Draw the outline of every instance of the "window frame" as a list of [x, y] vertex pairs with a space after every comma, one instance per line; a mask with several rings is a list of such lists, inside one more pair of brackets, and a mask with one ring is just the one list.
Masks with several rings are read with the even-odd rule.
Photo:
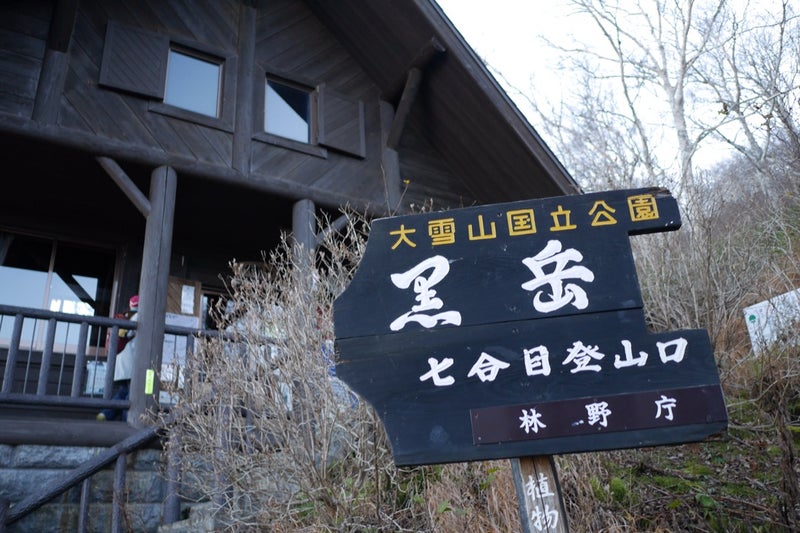
[[[219, 58], [199, 53], [193, 50], [177, 45], [171, 45], [168, 52], [163, 103], [189, 111], [196, 112], [212, 118], [220, 118], [222, 111], [222, 83], [225, 70], [224, 61]], [[172, 63], [172, 59], [174, 55], [181, 56], [195, 61], [199, 63], [204, 63], [216, 68], [216, 85], [213, 89], [215, 98], [213, 114], [208, 114], [185, 107], [175, 102], [167, 102], [170, 88], [170, 71]], [[186, 92], [182, 92], [179, 96], [183, 98]]]
[[233, 132], [234, 126], [235, 101], [236, 61], [235, 55], [222, 53], [200, 43], [177, 38], [171, 38], [166, 52], [167, 58], [172, 51], [204, 61], [217, 64], [221, 70], [218, 89], [218, 116], [214, 117], [201, 113], [183, 108], [165, 101], [169, 62], [165, 60], [163, 70], [163, 93], [159, 101], [151, 100], [148, 104], [148, 111], [202, 125], [228, 132]]
[[[264, 124], [263, 131], [268, 134], [285, 138], [293, 141], [312, 145], [317, 144], [317, 124], [316, 100], [313, 96], [314, 90], [295, 83], [288, 83], [273, 76], [267, 75], [265, 79], [264, 88], [265, 95], [264, 100], [264, 111], [263, 116]], [[307, 105], [306, 114], [304, 120], [306, 127], [306, 140], [296, 139], [268, 129], [268, 124], [270, 108], [270, 103], [268, 91], [271, 86], [274, 91], [285, 104], [289, 105], [278, 91], [277, 86], [294, 91], [305, 96]]]
[[[255, 140], [321, 158], [327, 158], [328, 150], [318, 144], [319, 134], [319, 89], [317, 84], [310, 80], [304, 80], [295, 76], [289, 76], [271, 69], [256, 69], [254, 94], [256, 95], [256, 102], [254, 108], [254, 133], [252, 137]], [[265, 117], [266, 107], [266, 88], [269, 81], [281, 84], [285, 86], [307, 92], [309, 96], [309, 142], [307, 143], [288, 138], [266, 131]]]
[[[78, 308], [80, 300], [54, 298], [62, 289], [58, 283], [54, 284], [53, 279], [58, 275], [56, 271], [57, 265], [63, 266], [65, 260], [69, 262], [70, 255], [77, 253], [82, 256], [81, 261], [87, 261], [105, 256], [107, 260], [108, 276], [95, 278], [97, 283], [94, 292], [95, 305], [90, 314], [71, 312], [60, 307], [56, 312], [79, 316], [110, 317], [115, 306], [115, 293], [119, 284], [121, 253], [119, 247], [102, 244], [85, 239], [79, 239], [62, 235], [29, 231], [19, 228], [0, 226], [0, 236], [11, 236], [6, 246], [11, 246], [14, 239], [22, 239], [23, 247], [37, 241], [50, 249], [46, 267], [39, 270], [30, 269], [23, 266], [10, 266], [22, 271], [44, 274], [40, 304], [23, 304], [11, 302], [7, 294], [0, 300], [2, 304], [46, 311], [50, 311], [54, 301], [58, 301], [61, 306], [64, 301], [75, 302]], [[74, 354], [76, 344], [71, 343], [77, 333], [62, 331], [58, 329], [56, 333], [56, 342]], [[45, 329], [34, 326], [35, 336], [23, 335], [29, 342], [28, 346], [38, 350], [43, 346]], [[89, 345], [97, 346], [100, 341], [100, 330], [92, 328]], [[0, 332], [0, 347], [8, 347], [10, 336], [4, 337], [5, 325]], [[74, 269], [70, 268], [67, 272], [76, 277], [92, 277], [85, 273], [76, 275]], [[9, 266], [4, 260], [3, 266]], [[82, 289], [86, 289], [76, 280]]]

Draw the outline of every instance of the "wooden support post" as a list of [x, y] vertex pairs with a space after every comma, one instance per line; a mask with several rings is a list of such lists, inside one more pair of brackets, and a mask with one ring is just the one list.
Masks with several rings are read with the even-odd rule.
[[81, 396], [82, 390], [83, 378], [85, 370], [86, 360], [86, 350], [89, 328], [87, 323], [83, 321], [80, 325], [78, 337], [78, 342], [75, 359], [75, 363], [73, 373], [71, 392], [70, 397], [77, 398]]
[[56, 319], [52, 318], [48, 320], [46, 340], [41, 362], [37, 386], [37, 395], [47, 395], [47, 390], [48, 378], [53, 351], [57, 323]]
[[317, 233], [315, 244], [316, 246], [320, 246], [331, 233], [337, 233], [347, 226], [349, 219], [348, 215], [344, 214], [333, 221], [325, 228], [321, 231]]
[[381, 136], [382, 155], [381, 166], [384, 182], [386, 206], [388, 211], [393, 214], [397, 212], [401, 199], [401, 181], [399, 161], [399, 155], [396, 149], [389, 146], [388, 141], [391, 129], [394, 122], [394, 110], [391, 104], [385, 101], [380, 101], [380, 114]]
[[107, 358], [107, 369], [104, 381], [104, 390], [103, 399], [108, 400], [112, 398], [114, 386], [114, 372], [116, 364], [116, 360], [118, 349], [119, 327], [115, 325], [110, 328], [109, 333], [110, 342], [109, 342]]
[[141, 429], [145, 424], [142, 418], [146, 411], [154, 407], [159, 393], [158, 380], [163, 346], [166, 306], [177, 182], [176, 172], [171, 167], [159, 167], [151, 174], [150, 199], [151, 211], [147, 219], [139, 290], [140, 300], [138, 316], [138, 324], [130, 389], [130, 407], [127, 424]]
[[[442, 43], [435, 37], [431, 37], [426, 43], [418, 52], [403, 72], [408, 72], [414, 69], [424, 70], [438, 57], [446, 51]], [[407, 84], [408, 77], [406, 74], [405, 79], [401, 78], [395, 81], [386, 92], [382, 93], [381, 99], [393, 103], [399, 100]]]
[[532, 533], [545, 531], [549, 533], [568, 533], [567, 517], [555, 466], [552, 456], [537, 456], [533, 457], [524, 457], [511, 460], [513, 477], [517, 495], [523, 533]]
[[245, 175], [249, 174], [250, 168], [250, 162], [251, 140], [253, 132], [253, 108], [254, 74], [256, 38], [256, 9], [252, 6], [245, 3], [240, 7], [238, 35], [238, 80], [236, 86], [236, 113], [232, 147], [232, 167]]
[[409, 72], [405, 86], [393, 120], [391, 126], [388, 137], [386, 141], [386, 146], [396, 150], [399, 144], [401, 135], [410, 112], [422, 79], [422, 71], [418, 68], [412, 68]]
[[88, 530], [88, 519], [90, 502], [89, 501], [91, 493], [91, 478], [85, 478], [81, 485], [81, 492], [78, 515], [77, 533], [86, 533]]
[[124, 533], [125, 529], [124, 513], [127, 502], [127, 495], [125, 490], [126, 482], [127, 454], [121, 453], [116, 459], [115, 464], [113, 484], [112, 507], [111, 533]]
[[172, 435], [170, 438], [177, 440], [167, 448], [167, 458], [165, 495], [162, 512], [162, 524], [167, 525], [176, 522], [180, 519], [181, 502], [178, 494], [180, 481], [180, 460], [179, 451], [180, 447], [178, 435]]
[[6, 523], [8, 515], [8, 500], [4, 499], [5, 498], [0, 497], [0, 533], [6, 533], [7, 528], [6, 527]]
[[316, 245], [316, 222], [315, 205], [311, 200], [303, 199], [296, 202], [293, 207], [292, 218], [292, 227], [295, 252], [295, 258], [299, 266], [306, 268], [310, 267], [313, 255]]
[[16, 314], [14, 320], [9, 350], [7, 354], [2, 386], [0, 389], [0, 393], [10, 393], [12, 389], [19, 351], [22, 329], [24, 318], [22, 314]]

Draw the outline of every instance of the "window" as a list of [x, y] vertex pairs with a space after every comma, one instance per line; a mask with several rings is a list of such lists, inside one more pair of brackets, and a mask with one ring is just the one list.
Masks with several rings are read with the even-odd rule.
[[311, 132], [311, 91], [287, 85], [267, 78], [265, 92], [265, 105], [264, 126], [265, 132], [303, 143], [312, 143]]
[[203, 43], [170, 36], [118, 23], [112, 20], [108, 22], [99, 79], [100, 86], [149, 99], [148, 110], [166, 116], [228, 132], [233, 131], [234, 119], [234, 92], [236, 83], [237, 61], [235, 55]]
[[[4, 232], [0, 231], [0, 288], [0, 304], [88, 316], [104, 316], [109, 313], [115, 262], [114, 251], [76, 245], [56, 240]], [[78, 328], [64, 326], [57, 329], [56, 342], [76, 345], [79, 333]], [[45, 329], [41, 327], [34, 332], [35, 326], [26, 320], [22, 337], [33, 345], [38, 345]], [[11, 335], [13, 320], [0, 318], [0, 345], [6, 344]]]
[[327, 159], [328, 150], [332, 149], [339, 153], [364, 158], [365, 152], [364, 103], [329, 89], [322, 83], [312, 80], [298, 80], [279, 72], [267, 71], [259, 78], [263, 84], [263, 99], [259, 98], [255, 115], [259, 121], [254, 138], [265, 143]]
[[222, 70], [222, 65], [221, 61], [204, 58], [176, 49], [170, 49], [168, 57], [165, 88], [164, 103], [177, 107], [212, 117], [219, 117]]
[[0, 286], [5, 287], [0, 293], [0, 304], [51, 310], [52, 311], [91, 316], [108, 314], [111, 286], [115, 261], [114, 252], [69, 244], [54, 240], [0, 232]]

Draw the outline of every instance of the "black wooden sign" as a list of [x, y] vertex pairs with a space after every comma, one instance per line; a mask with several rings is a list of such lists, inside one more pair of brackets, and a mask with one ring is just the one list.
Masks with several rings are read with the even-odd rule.
[[727, 416], [710, 342], [704, 329], [648, 334], [628, 235], [677, 230], [681, 222], [676, 202], [666, 190], [638, 189], [516, 202], [375, 220], [367, 248], [353, 282], [334, 304], [338, 376], [373, 405], [383, 420], [398, 466], [515, 457], [678, 443], [700, 440], [727, 427]]

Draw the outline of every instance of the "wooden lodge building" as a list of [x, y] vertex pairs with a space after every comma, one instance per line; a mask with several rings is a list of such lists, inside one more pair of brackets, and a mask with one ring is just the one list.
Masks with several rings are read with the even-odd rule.
[[[106, 344], [106, 333], [131, 324], [114, 316], [127, 310], [129, 296], [140, 293], [137, 351], [132, 391], [144, 390], [144, 370], [160, 363], [143, 359], [174, 345], [191, 350], [191, 333], [206, 327], [206, 309], [224, 290], [220, 278], [230, 259], [257, 260], [288, 230], [306, 247], [313, 247], [321, 230], [312, 222], [321, 211], [335, 216], [344, 204], [380, 217], [431, 201], [439, 209], [579, 192], [578, 188], [433, 0], [6, 0], [0, 3], [0, 130], [3, 191], [0, 202], [0, 531], [21, 527], [27, 514], [116, 460], [115, 483], [124, 482], [125, 463], [116, 459], [154, 440], [153, 429], [93, 420], [102, 406], [128, 406], [127, 402], [111, 399], [111, 372], [102, 372], [117, 350]], [[107, 447], [72, 473], [40, 485], [36, 494], [12, 483], [13, 455], [20, 446]], [[180, 502], [167, 492], [160, 522], [176, 521]], [[87, 530], [87, 504], [81, 496], [81, 515], [64, 530]], [[132, 392], [130, 413], [142, 413], [152, 399]], [[121, 530], [118, 513], [111, 518], [101, 530]]]

